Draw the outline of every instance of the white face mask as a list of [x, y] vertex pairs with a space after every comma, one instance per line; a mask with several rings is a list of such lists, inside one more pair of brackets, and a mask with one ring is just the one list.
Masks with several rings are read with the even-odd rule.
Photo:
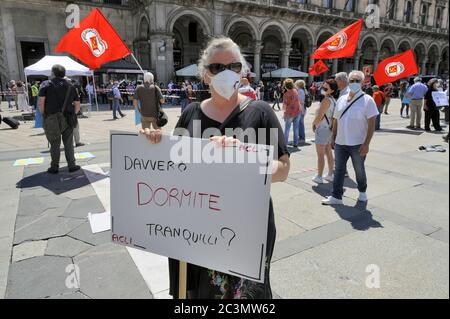
[[240, 85], [241, 76], [237, 73], [230, 70], [225, 70], [212, 77], [210, 86], [211, 85], [216, 92], [224, 98], [228, 100], [231, 98], [238, 89]]
[[321, 92], [322, 95], [325, 96], [327, 95], [327, 91], [326, 91], [322, 89]]

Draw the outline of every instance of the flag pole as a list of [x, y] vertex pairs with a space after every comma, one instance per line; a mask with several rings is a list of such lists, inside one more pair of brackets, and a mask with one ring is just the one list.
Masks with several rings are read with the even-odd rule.
[[96, 106], [97, 112], [99, 111], [97, 96], [96, 86], [95, 81], [95, 77], [94, 72], [93, 70], [92, 76], [93, 82], [94, 94]]
[[134, 60], [138, 66], [139, 68], [142, 72], [143, 74], [144, 72], [144, 71], [136, 58], [132, 52], [131, 55]]
[[187, 263], [183, 261], [180, 261], [179, 264], [179, 284], [178, 299], [187, 299]]

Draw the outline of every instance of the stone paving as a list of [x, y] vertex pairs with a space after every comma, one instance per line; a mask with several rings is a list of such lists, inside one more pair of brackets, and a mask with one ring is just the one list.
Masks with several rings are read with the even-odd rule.
[[[273, 292], [277, 298], [449, 298], [449, 288], [449, 165], [448, 153], [429, 153], [417, 151], [418, 145], [441, 144], [448, 150], [448, 145], [442, 142], [441, 135], [403, 129], [408, 122], [397, 115], [383, 116], [384, 130], [376, 133], [367, 162], [369, 203], [365, 205], [356, 202], [358, 194], [353, 172], [349, 164], [350, 177], [347, 181], [343, 207], [325, 207], [319, 201], [330, 193], [331, 184], [317, 185], [310, 180], [315, 173], [316, 157], [310, 129], [307, 143], [291, 155], [291, 172], [286, 182], [272, 185], [271, 191], [275, 206], [277, 237], [271, 272]], [[126, 248], [110, 243], [109, 232], [92, 234], [87, 217], [88, 213], [104, 212], [106, 208], [83, 171], [70, 174], [64, 169], [55, 177], [45, 172], [49, 162], [46, 142], [41, 129], [32, 129], [32, 123], [23, 123], [20, 129], [15, 131], [0, 127], [0, 171], [5, 172], [0, 180], [0, 199], [3, 204], [0, 216], [0, 298], [153, 298], [158, 291], [152, 289], [141, 267]], [[80, 165], [99, 164], [104, 174], [97, 175], [99, 179], [108, 178], [109, 164], [108, 130], [113, 129], [134, 129], [132, 111], [127, 111], [128, 116], [118, 121], [109, 121], [109, 112], [92, 113], [91, 118], [80, 120], [82, 138], [88, 145], [76, 150], [93, 152], [95, 159], [79, 161]], [[44, 156], [45, 164], [25, 167], [11, 167], [15, 159]], [[374, 269], [379, 272], [379, 288], [368, 288], [367, 281]], [[180, 109], [171, 107], [167, 112], [170, 120], [168, 132], [175, 124]], [[71, 264], [80, 268], [79, 276], [72, 277]], [[68, 278], [73, 278], [80, 283], [74, 287], [67, 285]], [[314, 116], [311, 109], [306, 119], [308, 129]], [[390, 112], [399, 110], [399, 101], [395, 99]]]

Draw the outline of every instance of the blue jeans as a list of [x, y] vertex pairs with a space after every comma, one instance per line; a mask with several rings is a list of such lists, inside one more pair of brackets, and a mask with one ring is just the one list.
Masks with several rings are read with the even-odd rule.
[[284, 130], [285, 140], [286, 144], [288, 144], [289, 136], [291, 125], [293, 122], [294, 130], [294, 145], [298, 145], [299, 141], [299, 130], [300, 114], [295, 117], [289, 117], [285, 119], [285, 132]]
[[303, 111], [299, 116], [300, 116], [299, 125], [299, 140], [304, 141], [306, 140], [305, 127], [304, 123], [304, 119], [306, 114], [306, 109], [304, 113]]
[[181, 102], [181, 110], [182, 114], [183, 112], [187, 106], [188, 104], [188, 99], [182, 99]]
[[376, 118], [375, 130], [380, 130], [381, 122], [381, 113], [379, 113]]
[[367, 179], [365, 169], [365, 162], [366, 156], [362, 157], [359, 152], [361, 145], [350, 146], [335, 144], [335, 170], [333, 186], [332, 196], [337, 199], [342, 199], [344, 188], [343, 190], [347, 162], [349, 158], [351, 158], [355, 170], [358, 187], [359, 192], [366, 192], [367, 188]]
[[123, 118], [123, 113], [121, 112], [120, 105], [120, 100], [116, 98], [114, 98], [113, 101], [113, 118], [117, 118], [116, 112], [118, 112]]

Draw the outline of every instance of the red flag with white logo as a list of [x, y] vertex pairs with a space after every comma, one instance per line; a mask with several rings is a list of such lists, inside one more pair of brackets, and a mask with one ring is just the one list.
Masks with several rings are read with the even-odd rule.
[[104, 16], [99, 9], [95, 8], [88, 16], [81, 21], [78, 28], [73, 28], [63, 36], [54, 51], [57, 52], [68, 52], [92, 69], [96, 69], [100, 68], [102, 64], [123, 58], [131, 53], [129, 49], [122, 39]]
[[410, 50], [395, 56], [386, 59], [380, 62], [375, 73], [374, 74], [374, 78], [378, 86], [381, 86], [388, 83], [391, 83], [403, 78], [418, 74], [419, 73], [419, 69], [417, 65], [415, 56], [414, 52], [411, 48]]
[[316, 50], [312, 56], [312, 59], [333, 59], [347, 57], [353, 57], [355, 53], [358, 43], [362, 27], [364, 20], [360, 18], [360, 20], [347, 27], [331, 37], [327, 40]]
[[320, 60], [313, 65], [314, 66], [309, 67], [309, 74], [312, 76], [317, 76], [328, 71], [329, 71], [329, 69], [327, 65], [321, 60]]

